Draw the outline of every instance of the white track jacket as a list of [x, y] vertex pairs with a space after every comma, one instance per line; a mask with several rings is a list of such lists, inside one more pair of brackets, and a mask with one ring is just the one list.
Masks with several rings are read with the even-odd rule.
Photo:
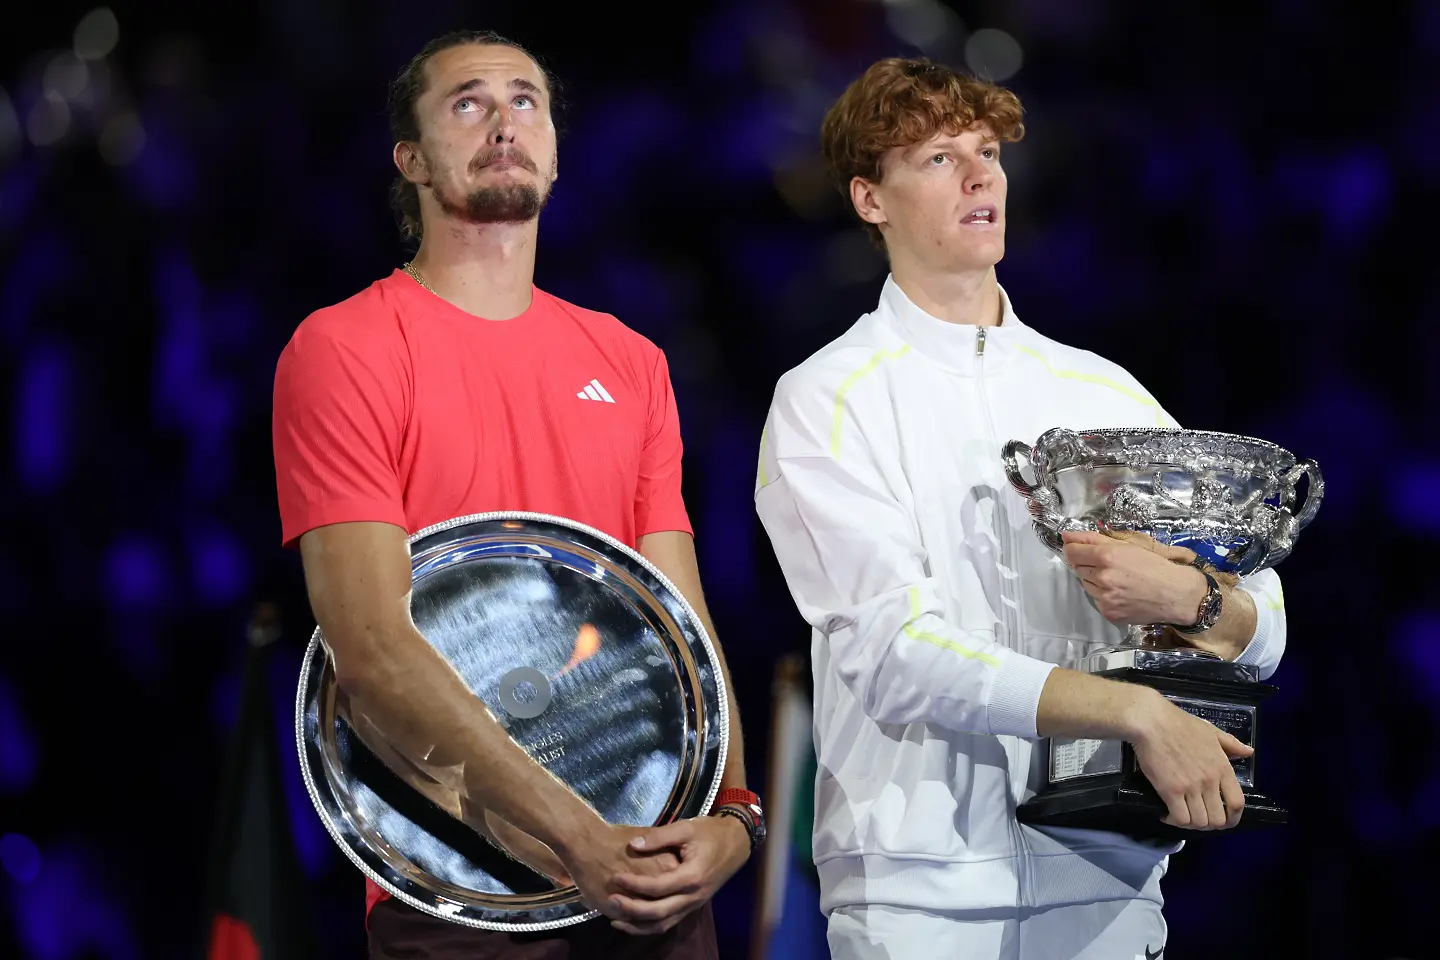
[[[1074, 574], [1032, 534], [1025, 502], [1005, 481], [1000, 450], [1010, 438], [1032, 443], [1049, 427], [1085, 428], [1176, 425], [1151, 395], [1126, 371], [1094, 354], [1057, 343], [1020, 322], [1002, 289], [1003, 323], [987, 328], [946, 323], [917, 308], [890, 277], [874, 312], [780, 379], [762, 436], [754, 499], [798, 610], [813, 628], [814, 734], [818, 760], [814, 854], [822, 885], [822, 910], [868, 902], [939, 911], [1047, 906], [1134, 897], [1160, 900], [1159, 883], [1174, 847], [1141, 843], [1114, 833], [1021, 826], [1013, 813], [1041, 783], [1035, 718], [1048, 672], [1123, 634], [1100, 616]], [[1269, 677], [1284, 650], [1285, 623], [1279, 579], [1267, 570], [1241, 584], [1256, 600], [1258, 629], [1241, 659]]]

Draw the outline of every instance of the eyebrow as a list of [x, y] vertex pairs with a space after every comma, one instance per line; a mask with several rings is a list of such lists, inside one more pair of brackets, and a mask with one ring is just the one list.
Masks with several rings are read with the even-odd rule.
[[[932, 150], [941, 149], [948, 149], [959, 145], [959, 137], [947, 135], [942, 142], [934, 142], [936, 138], [932, 137], [931, 140], [923, 141], [912, 145], [911, 150], [920, 155], [924, 155]], [[991, 136], [981, 140], [979, 148], [993, 147], [997, 149], [1001, 146], [1002, 142], [999, 138]]]
[[[443, 100], [449, 100], [462, 94], [488, 86], [487, 82], [480, 78], [472, 78], [458, 84], [446, 93]], [[511, 80], [508, 85], [510, 89], [516, 89], [537, 95], [545, 93], [541, 88], [529, 80], [517, 77]]]

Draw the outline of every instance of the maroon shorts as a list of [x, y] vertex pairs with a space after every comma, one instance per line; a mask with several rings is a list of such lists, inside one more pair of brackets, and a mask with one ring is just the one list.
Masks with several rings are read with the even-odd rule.
[[692, 913], [665, 934], [653, 936], [632, 936], [617, 930], [604, 917], [552, 931], [537, 933], [512, 933], [476, 929], [429, 916], [392, 898], [377, 903], [369, 913], [369, 960], [718, 960], [718, 948], [710, 903]]

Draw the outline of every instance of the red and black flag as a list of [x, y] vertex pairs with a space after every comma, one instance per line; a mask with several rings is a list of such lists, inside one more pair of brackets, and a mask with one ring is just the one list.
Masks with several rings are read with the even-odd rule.
[[262, 604], [251, 619], [240, 699], [239, 717], [221, 787], [218, 824], [212, 856], [209, 886], [206, 960], [312, 960], [302, 896], [304, 879], [294, 845], [283, 793], [274, 702], [269, 679], [271, 657], [281, 632], [278, 613], [273, 605]]

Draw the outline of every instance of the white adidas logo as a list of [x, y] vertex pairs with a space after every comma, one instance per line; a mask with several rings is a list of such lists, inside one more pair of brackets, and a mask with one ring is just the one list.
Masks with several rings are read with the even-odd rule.
[[583, 400], [591, 400], [612, 403], [617, 403], [596, 378], [592, 380], [581, 391], [577, 393], [577, 397]]

